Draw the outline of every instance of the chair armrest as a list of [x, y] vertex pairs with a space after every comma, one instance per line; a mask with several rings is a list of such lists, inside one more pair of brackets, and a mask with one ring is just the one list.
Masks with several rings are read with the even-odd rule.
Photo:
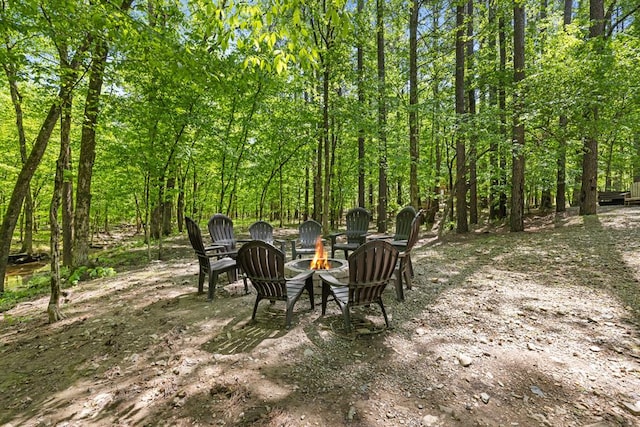
[[216, 251], [221, 250], [219, 249], [224, 249], [226, 248], [222, 245], [209, 245], [211, 246], [207, 246], [204, 248], [205, 252]]
[[333, 276], [329, 274], [323, 273], [319, 274], [319, 276], [322, 282], [327, 283], [334, 286], [347, 286], [347, 285], [341, 282]]
[[308, 278], [312, 277], [315, 272], [315, 270], [310, 270], [302, 272], [299, 273], [295, 276], [291, 278], [287, 279], [287, 281], [292, 282], [297, 282], [304, 283]]

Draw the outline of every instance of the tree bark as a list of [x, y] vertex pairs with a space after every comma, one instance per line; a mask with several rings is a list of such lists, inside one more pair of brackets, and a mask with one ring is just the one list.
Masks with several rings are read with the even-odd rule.
[[524, 104], [524, 96], [522, 87], [518, 84], [525, 78], [525, 15], [524, 6], [516, 2], [513, 9], [514, 19], [514, 83], [516, 87], [514, 93], [513, 141], [512, 156], [512, 183], [510, 229], [513, 232], [524, 231], [524, 209], [525, 161], [524, 151], [525, 137], [525, 131], [522, 119]]
[[387, 231], [387, 194], [388, 190], [387, 177], [387, 142], [386, 138], [387, 116], [386, 93], [385, 71], [384, 24], [384, 0], [377, 0], [377, 55], [378, 77], [378, 127], [379, 141], [378, 146], [379, 150], [378, 179], [378, 206], [377, 231], [383, 233]]
[[63, 190], [64, 174], [64, 170], [67, 160], [70, 140], [69, 139], [69, 129], [70, 123], [65, 123], [65, 120], [71, 118], [64, 116], [69, 114], [68, 109], [71, 103], [71, 93], [69, 93], [67, 98], [62, 100], [63, 111], [66, 110], [63, 114], [63, 122], [61, 126], [61, 136], [59, 156], [56, 165], [56, 170], [54, 182], [54, 188], [49, 212], [50, 228], [50, 253], [51, 259], [50, 266], [51, 270], [50, 279], [50, 298], [47, 310], [49, 323], [53, 323], [64, 318], [64, 316], [60, 309], [61, 280], [60, 275], [60, 250], [59, 246], [60, 238], [60, 227], [58, 219], [58, 212], [61, 202]]
[[88, 264], [88, 260], [90, 241], [90, 222], [91, 188], [92, 174], [96, 151], [96, 129], [99, 111], [99, 100], [102, 88], [105, 66], [108, 50], [106, 42], [97, 42], [92, 53], [92, 62], [86, 99], [81, 137], [76, 194], [76, 209], [74, 219], [74, 229], [73, 266], [79, 266]]
[[[474, 53], [473, 24], [473, 0], [468, 0], [467, 5], [467, 28], [466, 55], [465, 60], [467, 69], [470, 71], [467, 76], [468, 82], [467, 92], [468, 102], [468, 116], [467, 120], [471, 124], [475, 123], [476, 103], [475, 89], [471, 81], [474, 67], [473, 59]], [[478, 224], [478, 203], [476, 158], [477, 156], [477, 137], [475, 132], [475, 128], [472, 124], [469, 134], [469, 220], [471, 224]]]
[[[26, 194], [29, 190], [30, 181], [43, 156], [60, 113], [59, 101], [60, 95], [50, 108], [46, 117], [41, 127], [30, 154], [26, 162], [22, 167], [17, 179], [0, 228], [0, 293], [4, 292], [4, 281], [13, 232], [20, 214], [22, 204]], [[66, 93], [71, 88], [64, 88], [60, 94]]]
[[[17, 82], [17, 70], [12, 64], [6, 63], [3, 66], [9, 84], [10, 94], [16, 117], [16, 126], [18, 133], [19, 146], [21, 157], [21, 162], [23, 167], [27, 161], [27, 156], [26, 139], [23, 120], [22, 101], [22, 96], [20, 93]], [[23, 208], [24, 222], [24, 234], [22, 242], [22, 246], [20, 252], [30, 254], [33, 252], [33, 202], [30, 189], [28, 187], [25, 196]], [[7, 52], [12, 49], [7, 45]]]
[[467, 216], [467, 206], [466, 197], [467, 193], [465, 139], [463, 133], [463, 129], [465, 118], [465, 90], [464, 86], [465, 66], [465, 45], [464, 36], [465, 8], [464, 3], [459, 3], [456, 9], [456, 31], [455, 54], [456, 61], [455, 76], [455, 106], [457, 127], [456, 132], [456, 180], [455, 184], [456, 202], [456, 221], [458, 233], [465, 233], [469, 231]]
[[[364, 82], [364, 59], [363, 40], [365, 36], [363, 28], [358, 35], [357, 58], [358, 90], [358, 102], [360, 114], [360, 121], [358, 133], [358, 206], [365, 207], [365, 196], [366, 192], [365, 181], [365, 131], [362, 123], [364, 120], [364, 115], [362, 112], [366, 111], [365, 101], [366, 102]], [[359, 25], [363, 25], [363, 18], [364, 0], [358, 0], [357, 6]]]
[[418, 77], [417, 54], [417, 34], [419, 10], [419, 0], [411, 0], [410, 18], [409, 59], [409, 145], [410, 163], [409, 180], [410, 202], [412, 206], [419, 207], [418, 165], [419, 161], [419, 136], [418, 113], [419, 98], [418, 97]]
[[[498, 218], [505, 219], [507, 215], [507, 194], [505, 189], [507, 188], [506, 169], [507, 168], [505, 150], [501, 148], [505, 143], [501, 143], [499, 147], [499, 166], [500, 175], [499, 180], [500, 186], [498, 210]], [[506, 82], [501, 78], [498, 89], [498, 100], [500, 115], [500, 134], [505, 142], [509, 138], [507, 130], [506, 92]], [[506, 53], [507, 49], [506, 42], [506, 25], [504, 17], [500, 16], [498, 20], [499, 58], [499, 68], [501, 77], [506, 75]]]
[[[73, 207], [72, 190], [71, 157], [70, 131], [71, 129], [71, 113], [73, 96], [70, 92], [68, 98], [62, 100], [61, 111], [61, 137], [60, 141], [61, 145], [59, 159], [62, 168], [59, 195], [62, 206], [62, 236], [63, 246], [62, 263], [66, 266], [71, 266], [73, 262], [72, 254], [73, 252]], [[59, 205], [54, 206], [57, 212]], [[58, 182], [58, 176], [56, 176], [56, 185]], [[57, 240], [55, 248], [59, 247]], [[59, 235], [55, 238], [59, 241]], [[54, 197], [56, 196], [55, 189], [54, 190]]]
[[[566, 131], [568, 124], [568, 120], [566, 114], [561, 114], [559, 118], [559, 134], [558, 147], [557, 170], [556, 199], [556, 212], [566, 212], [566, 163], [567, 135]], [[564, 0], [563, 25], [563, 29], [566, 30], [566, 27], [571, 23], [572, 17], [572, 10], [573, 0]]]
[[[579, 215], [593, 215], [597, 213], [597, 196], [598, 154], [598, 141], [597, 137], [598, 129], [599, 111], [597, 103], [594, 103], [590, 112], [591, 125], [588, 134], [584, 139], [582, 166], [582, 178], [580, 196], [580, 204]], [[603, 0], [590, 0], [590, 26], [589, 37], [594, 43], [599, 44], [601, 38], [604, 34], [604, 4]], [[596, 47], [595, 52], [601, 52], [601, 49]]]

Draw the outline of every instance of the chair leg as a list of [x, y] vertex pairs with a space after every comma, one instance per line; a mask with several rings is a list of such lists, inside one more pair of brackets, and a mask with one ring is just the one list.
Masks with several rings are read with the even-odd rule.
[[215, 287], [217, 282], [218, 276], [218, 271], [214, 270], [211, 270], [209, 276], [208, 297], [208, 301], [212, 301], [214, 297]]
[[198, 294], [202, 294], [204, 291], [204, 287], [205, 275], [208, 273], [201, 267], [199, 272], [198, 283]]
[[253, 310], [252, 316], [252, 320], [255, 320], [256, 315], [259, 301], [261, 300], [261, 297], [257, 295]]
[[321, 311], [321, 315], [324, 316], [326, 312], [326, 308], [328, 299], [330, 292], [329, 285], [323, 282], [322, 285], [322, 292]]
[[287, 330], [291, 327], [291, 323], [294, 305], [295, 305], [295, 300], [293, 301], [286, 301], [286, 311], [285, 326]]
[[403, 274], [401, 269], [399, 269], [397, 273], [397, 275], [395, 283], [396, 297], [398, 301], [404, 301], [403, 280], [402, 281]]
[[341, 307], [342, 309], [346, 332], [349, 333], [351, 332], [351, 323], [349, 306], [350, 305], [346, 304]]
[[310, 277], [306, 279], [305, 284], [305, 289], [306, 289], [309, 296], [310, 301], [311, 309], [315, 309], [314, 296], [313, 281], [313, 277]]
[[378, 303], [381, 309], [385, 322], [387, 328], [390, 328], [390, 323], [385, 309], [381, 297], [378, 301]]

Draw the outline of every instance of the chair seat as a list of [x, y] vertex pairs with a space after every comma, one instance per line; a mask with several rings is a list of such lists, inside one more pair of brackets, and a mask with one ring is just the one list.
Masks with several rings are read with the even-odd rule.
[[[216, 260], [210, 259], [210, 273], [213, 279], [208, 288], [208, 299], [212, 301], [214, 297], [215, 285], [217, 281], [217, 276], [222, 273], [229, 273], [229, 282], [237, 280], [237, 270], [236, 272], [237, 265], [236, 260], [228, 257], [227, 257]], [[245, 284], [245, 293], [248, 291], [246, 282]]]
[[296, 254], [299, 255], [314, 255], [315, 253], [315, 248], [297, 248], [296, 250]]

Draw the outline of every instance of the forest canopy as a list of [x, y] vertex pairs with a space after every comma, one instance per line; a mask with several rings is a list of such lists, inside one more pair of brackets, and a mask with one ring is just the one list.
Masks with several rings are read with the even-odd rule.
[[405, 204], [426, 208], [432, 223], [439, 208], [443, 222], [464, 233], [469, 222], [509, 220], [513, 231], [520, 231], [524, 209], [564, 210], [569, 205], [579, 206], [583, 214], [595, 213], [597, 191], [627, 191], [640, 174], [640, 6], [635, 0], [549, 2], [377, 0], [136, 1], [7, 1], [1, 7], [0, 146], [0, 211], [2, 215], [0, 275], [3, 279], [12, 241], [31, 252], [31, 232], [51, 228], [53, 253], [58, 249], [57, 234], [62, 240], [61, 264], [86, 265], [90, 232], [121, 223], [136, 224], [150, 240], [182, 229], [185, 214], [202, 222], [217, 211], [239, 219], [267, 219], [283, 225], [311, 217], [321, 222], [326, 232], [338, 227], [345, 210], [360, 205], [372, 211], [379, 231], [386, 231], [388, 222]]

